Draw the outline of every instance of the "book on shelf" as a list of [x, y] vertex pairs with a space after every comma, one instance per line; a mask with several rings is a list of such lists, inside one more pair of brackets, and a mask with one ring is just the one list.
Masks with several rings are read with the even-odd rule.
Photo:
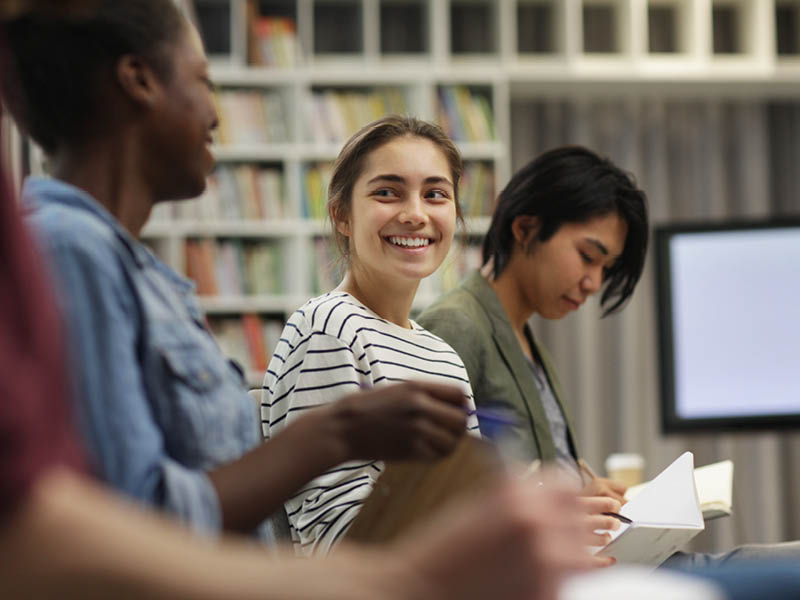
[[438, 90], [437, 113], [437, 119], [444, 130], [454, 140], [464, 142], [487, 142], [495, 139], [494, 117], [489, 98], [485, 94], [471, 90], [468, 86], [458, 85], [451, 86], [440, 86]]
[[281, 91], [273, 91], [242, 89], [221, 89], [214, 94], [219, 120], [219, 126], [217, 132], [219, 143], [223, 145], [244, 144], [262, 144], [287, 142], [290, 138], [287, 126], [288, 120]]
[[210, 240], [187, 240], [185, 244], [186, 264], [186, 273], [189, 278], [195, 281], [196, 285], [196, 290], [198, 295], [218, 295], [218, 289], [214, 272], [215, 254], [214, 243]]
[[209, 319], [209, 326], [224, 355], [235, 360], [247, 370], [262, 373], [266, 370], [273, 349], [277, 346], [284, 324], [283, 319], [263, 317], [254, 313], [247, 313], [239, 316], [213, 317]]
[[704, 521], [699, 502], [694, 475], [694, 460], [691, 452], [685, 452], [649, 483], [620, 509], [620, 514], [624, 519], [618, 530], [610, 531], [611, 541], [596, 551], [598, 555], [615, 557], [618, 563], [639, 564], [655, 568], [704, 529]]
[[225, 220], [264, 220], [281, 219], [286, 217], [283, 174], [280, 169], [250, 164], [241, 165], [221, 165], [208, 177], [206, 189], [200, 197], [192, 200], [175, 203], [168, 218], [202, 221]]
[[408, 103], [403, 89], [392, 87], [386, 87], [369, 90], [350, 90], [326, 89], [313, 91], [309, 98], [306, 110], [308, 127], [307, 134], [309, 140], [318, 143], [332, 143], [343, 142], [363, 125], [389, 114], [403, 114], [408, 112]]
[[319, 162], [305, 165], [303, 171], [301, 210], [302, 217], [308, 219], [323, 220], [327, 218], [326, 204], [327, 200], [327, 191], [332, 173], [332, 162]]
[[[701, 512], [705, 521], [731, 515], [733, 500], [733, 480], [734, 466], [732, 460], [725, 460], [693, 469]], [[650, 482], [646, 482], [628, 489], [625, 495], [626, 500], [631, 500], [648, 486]]]
[[459, 199], [462, 211], [463, 217], [472, 217], [489, 216], [492, 212], [495, 192], [494, 171], [490, 165], [484, 162], [472, 161], [465, 164], [464, 171], [459, 186], [460, 190]]
[[296, 65], [299, 49], [297, 41], [296, 25], [294, 20], [287, 17], [265, 16], [250, 13], [250, 30], [248, 54], [250, 64], [257, 66], [280, 67], [292, 67]]
[[217, 241], [208, 239], [187, 240], [185, 246], [187, 270], [187, 276], [196, 282], [198, 295], [205, 296], [212, 295], [235, 296], [281, 294], [284, 290], [282, 274], [282, 253], [279, 244], [267, 242], [248, 243], [238, 239]]

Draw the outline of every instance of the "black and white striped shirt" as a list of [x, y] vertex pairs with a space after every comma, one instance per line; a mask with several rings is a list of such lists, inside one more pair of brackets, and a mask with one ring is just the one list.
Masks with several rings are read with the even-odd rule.
[[[475, 409], [466, 369], [456, 352], [444, 341], [412, 322], [413, 329], [407, 329], [387, 321], [365, 307], [352, 296], [343, 292], [332, 292], [310, 300], [289, 319], [274, 353], [265, 378], [262, 399], [262, 422], [266, 438], [274, 436], [304, 411], [367, 387], [412, 380], [431, 380], [463, 386], [470, 408]], [[360, 461], [341, 464], [312, 481], [285, 503], [294, 542], [299, 554], [326, 553], [344, 533], [373, 487], [384, 466], [381, 461]], [[468, 430], [479, 436], [477, 419], [472, 414], [468, 421]]]

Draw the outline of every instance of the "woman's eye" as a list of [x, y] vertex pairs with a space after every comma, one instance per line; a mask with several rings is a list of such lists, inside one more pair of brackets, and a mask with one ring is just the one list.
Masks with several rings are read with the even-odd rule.
[[583, 261], [587, 264], [592, 264], [593, 260], [591, 256], [590, 256], [586, 253], [582, 251], [580, 251], [580, 255]]
[[429, 198], [447, 200], [450, 196], [446, 191], [438, 189], [434, 189], [428, 191], [426, 195]]
[[398, 197], [397, 193], [393, 190], [388, 188], [381, 188], [373, 191], [371, 195], [377, 197], [381, 199], [392, 199]]

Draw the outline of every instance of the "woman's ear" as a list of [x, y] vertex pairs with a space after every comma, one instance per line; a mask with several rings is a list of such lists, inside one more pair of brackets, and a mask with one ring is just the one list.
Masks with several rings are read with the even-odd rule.
[[541, 222], [539, 217], [530, 215], [519, 215], [513, 219], [511, 228], [515, 241], [527, 250], [535, 239], [541, 226]]
[[341, 210], [337, 210], [337, 206], [329, 206], [329, 212], [330, 218], [338, 232], [347, 237], [350, 235], [350, 228], [349, 219], [342, 219]]

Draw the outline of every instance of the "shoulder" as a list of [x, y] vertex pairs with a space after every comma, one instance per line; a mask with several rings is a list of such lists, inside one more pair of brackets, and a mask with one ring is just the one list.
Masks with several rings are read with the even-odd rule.
[[386, 321], [377, 316], [350, 295], [342, 292], [331, 292], [310, 300], [295, 313], [300, 321], [305, 325], [308, 334], [323, 335], [340, 339], [349, 343], [361, 334], [384, 326]]
[[56, 265], [75, 264], [87, 267], [86, 274], [94, 273], [113, 274], [119, 270], [119, 261], [125, 255], [116, 235], [111, 227], [84, 211], [74, 209], [68, 206], [48, 205], [26, 216], [26, 222], [30, 225], [39, 246]]
[[439, 298], [422, 312], [417, 319], [418, 323], [429, 331], [440, 336], [449, 342], [454, 338], [472, 337], [476, 330], [483, 332], [491, 332], [491, 324], [487, 314], [476, 297], [469, 291], [460, 286]]

